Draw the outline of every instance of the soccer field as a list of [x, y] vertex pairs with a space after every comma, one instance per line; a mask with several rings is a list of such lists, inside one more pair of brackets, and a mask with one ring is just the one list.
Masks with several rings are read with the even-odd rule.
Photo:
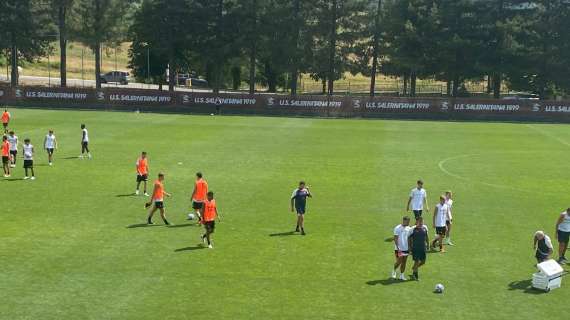
[[[11, 178], [1, 178], [2, 220], [0, 231], [0, 319], [391, 319], [559, 319], [566, 313], [570, 287], [564, 278], [562, 288], [545, 294], [528, 289], [535, 262], [531, 239], [535, 230], [544, 230], [558, 247], [553, 231], [558, 214], [569, 205], [566, 174], [570, 147], [570, 133], [566, 125], [243, 117], [222, 117], [102, 112], [11, 109], [13, 126], [21, 141], [28, 136], [36, 148], [35, 164], [37, 181], [24, 181], [21, 157]], [[391, 233], [404, 214], [409, 193], [418, 178], [424, 179], [431, 209], [442, 192], [450, 188], [454, 193], [454, 244], [445, 254], [429, 253], [419, 281], [388, 281], [394, 257]], [[173, 225], [165, 228], [156, 215], [154, 227], [145, 226], [144, 196], [135, 196], [135, 161], [142, 150], [148, 151], [151, 182], [159, 171], [166, 173], [165, 188], [174, 195], [166, 200], [166, 213]], [[202, 249], [198, 244], [202, 229], [186, 221], [196, 171], [203, 171], [224, 218], [214, 233], [214, 249]], [[292, 233], [296, 217], [288, 210], [291, 193], [301, 179], [306, 180], [315, 196], [308, 203], [305, 237]], [[60, 144], [53, 167], [47, 167], [47, 156], [41, 149], [44, 135], [52, 127]], [[79, 160], [82, 122], [89, 130], [92, 160]], [[441, 295], [432, 293], [435, 283], [443, 283], [447, 290]], [[432, 237], [431, 212], [428, 226]]]

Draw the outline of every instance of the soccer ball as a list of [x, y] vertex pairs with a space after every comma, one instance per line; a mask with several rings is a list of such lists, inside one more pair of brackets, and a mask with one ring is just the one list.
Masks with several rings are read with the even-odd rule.
[[195, 215], [193, 213], [189, 213], [188, 216], [188, 220], [194, 220], [195, 219]]
[[437, 293], [443, 293], [445, 288], [444, 289], [444, 285], [442, 284], [437, 284], [435, 287], [435, 288], [434, 292]]

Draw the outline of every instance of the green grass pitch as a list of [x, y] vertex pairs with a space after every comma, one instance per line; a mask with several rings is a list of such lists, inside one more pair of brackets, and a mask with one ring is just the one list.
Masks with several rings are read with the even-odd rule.
[[[570, 134], [566, 125], [321, 119], [200, 116], [12, 109], [13, 125], [21, 139], [29, 136], [36, 147], [36, 181], [24, 181], [21, 158], [12, 179], [1, 179], [2, 219], [0, 231], [0, 319], [389, 319], [558, 319], [567, 311], [570, 283], [546, 295], [527, 290], [534, 268], [532, 232], [542, 229], [554, 239], [554, 226], [558, 213], [568, 206], [567, 175]], [[430, 253], [420, 282], [387, 282], [393, 259], [393, 244], [386, 240], [405, 212], [406, 199], [417, 178], [423, 178], [432, 209], [440, 193], [449, 188], [455, 193], [453, 241], [457, 244], [445, 254]], [[145, 222], [144, 197], [129, 196], [135, 189], [135, 161], [142, 150], [148, 151], [151, 178], [161, 171], [166, 173], [165, 189], [174, 195], [166, 200], [167, 214], [174, 226], [130, 227]], [[186, 222], [195, 171], [203, 171], [225, 220], [216, 228], [214, 249], [197, 249], [201, 229]], [[306, 228], [308, 235], [273, 235], [293, 231], [295, 218], [288, 208], [290, 194], [300, 179], [306, 179], [315, 196], [309, 200]], [[52, 127], [60, 143], [53, 168], [46, 166], [47, 158], [41, 147], [44, 135]], [[87, 123], [94, 160], [79, 160], [81, 123]], [[447, 288], [443, 295], [432, 294], [435, 283], [443, 283]]]

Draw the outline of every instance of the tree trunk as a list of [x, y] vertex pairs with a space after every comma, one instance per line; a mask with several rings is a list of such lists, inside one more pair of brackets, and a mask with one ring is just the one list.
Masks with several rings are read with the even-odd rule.
[[67, 87], [66, 62], [66, 50], [67, 40], [66, 17], [66, 9], [67, 11], [66, 5], [62, 3], [59, 7], [58, 18], [59, 34], [60, 56], [60, 87]]
[[337, 28], [337, 0], [332, 0], [331, 7], [331, 27], [329, 55], [329, 69], [327, 77], [328, 79], [328, 94], [333, 96], [334, 92], [335, 65], [336, 48]]
[[265, 62], [265, 74], [267, 78], [268, 90], [268, 92], [273, 93], [277, 92], [277, 76], [274, 71], [270, 63]]
[[408, 94], [408, 83], [409, 77], [407, 73], [405, 76], [404, 74], [404, 79], [403, 92], [403, 96], [407, 96]]
[[380, 31], [380, 18], [382, 6], [382, 0], [378, 0], [377, 12], [375, 19], [373, 45], [373, 51], [371, 75], [370, 90], [370, 96], [373, 97], [375, 96], [376, 76], [378, 68], [379, 45]]
[[102, 44], [98, 43], [95, 46], [94, 50], [95, 56], [95, 69], [96, 85], [96, 89], [101, 89], [101, 75], [100, 77], [101, 71], [101, 45]]
[[448, 97], [451, 96], [452, 92], [452, 82], [451, 80], [447, 80], [446, 83], [446, 94]]
[[294, 27], [293, 36], [293, 46], [294, 50], [292, 60], [290, 85], [291, 91], [291, 95], [294, 96], [297, 94], [297, 87], [299, 63], [299, 51], [300, 25], [301, 24], [300, 17], [300, 0], [294, 0], [293, 17], [293, 29]]
[[457, 98], [459, 89], [460, 84], [459, 77], [457, 74], [455, 77], [454, 75], [452, 90], [452, 96]]
[[223, 18], [223, 10], [224, 0], [218, 0], [217, 9], [217, 15], [216, 38], [216, 46], [219, 51], [216, 54], [216, 59], [214, 67], [214, 76], [215, 80], [214, 87], [214, 93], [219, 93], [221, 85], [222, 61], [223, 57], [221, 40], [221, 35], [223, 31], [222, 28]]
[[416, 84], [417, 76], [415, 71], [412, 71], [410, 75], [410, 95], [411, 97], [415, 97], [416, 95]]
[[493, 75], [493, 97], [496, 99], [500, 99], [501, 95], [501, 89], [502, 79], [502, 75], [498, 72]]
[[[241, 68], [238, 66], [234, 66], [231, 71], [232, 75], [232, 89], [234, 90], [238, 90], [241, 83]], [[253, 94], [252, 92], [249, 93]]]
[[493, 88], [492, 75], [490, 74], [488, 75], [487, 76], [487, 85], [486, 92], [487, 94], [491, 94], [493, 92]]
[[[255, 91], [256, 77], [255, 78], [256, 69], [257, 41], [257, 0], [252, 0], [252, 6], [251, 10], [252, 10], [251, 14], [252, 24], [251, 37], [252, 35], [250, 50], [250, 58], [249, 79], [249, 93], [254, 95]], [[234, 85], [235, 88], [235, 82]]]
[[169, 72], [168, 79], [169, 88], [169, 92], [174, 92], [175, 87], [176, 75], [176, 67], [172, 55], [170, 55], [168, 68]]
[[322, 93], [323, 95], [327, 93], [327, 81], [326, 77], [322, 79]]
[[11, 87], [17, 87], [18, 85], [19, 79], [18, 66], [18, 51], [16, 45], [14, 44], [14, 40], [11, 49]]

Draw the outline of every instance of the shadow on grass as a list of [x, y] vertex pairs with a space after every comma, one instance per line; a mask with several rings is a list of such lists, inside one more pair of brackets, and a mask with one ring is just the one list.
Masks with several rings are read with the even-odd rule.
[[525, 293], [530, 294], [536, 294], [534, 295], [546, 293], [546, 292], [531, 287], [532, 281], [533, 280], [527, 279], [526, 280], [514, 281], [508, 284], [509, 290], [519, 290]]
[[0, 181], [10, 182], [17, 181], [22, 181], [25, 179], [19, 178], [4, 178], [1, 180]]
[[138, 224], [133, 224], [126, 227], [127, 228], [136, 228], [153, 227], [159, 226], [161, 225], [154, 224], [150, 225], [146, 223], [140, 223]]
[[278, 237], [287, 236], [291, 236], [296, 234], [296, 232], [292, 231], [289, 232], [275, 233], [268, 235], [271, 237]]
[[193, 251], [196, 250], [207, 249], [205, 248], [207, 247], [198, 245], [196, 246], [187, 247], [176, 249], [175, 248], [174, 252]]
[[394, 241], [394, 237], [392, 236], [388, 238], [385, 238], [384, 241], [386, 242], [393, 242]]
[[79, 159], [79, 157], [77, 156], [71, 156], [67, 157], [60, 158], [60, 159], [67, 160], [75, 159]]
[[128, 193], [130, 194], [121, 194], [115, 196], [117, 197], [132, 197], [137, 195], [133, 193]]
[[184, 223], [186, 224], [170, 225], [166, 227], [171, 228], [179, 228], [193, 226], [197, 224], [189, 223]]
[[367, 281], [366, 284], [372, 286], [373, 286], [381, 284], [381, 285], [388, 286], [386, 285], [401, 284], [409, 281], [404, 281], [396, 279], [392, 279], [390, 278], [388, 279], [375, 280]]

